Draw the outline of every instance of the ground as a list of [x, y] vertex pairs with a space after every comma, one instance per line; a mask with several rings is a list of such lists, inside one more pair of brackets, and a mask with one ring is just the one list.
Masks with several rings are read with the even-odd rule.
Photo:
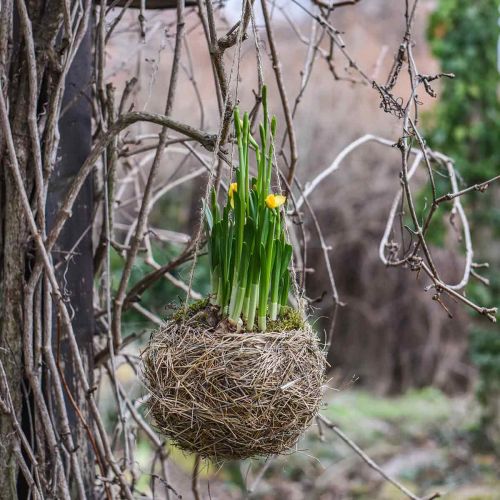
[[[439, 491], [446, 500], [500, 500], [500, 458], [491, 452], [474, 451], [474, 427], [478, 417], [474, 412], [474, 398], [467, 396], [450, 398], [435, 389], [412, 391], [401, 397], [385, 398], [354, 389], [347, 389], [341, 392], [332, 392], [327, 396], [330, 401], [322, 413], [338, 424], [343, 431], [369, 454], [386, 472], [395, 477], [416, 494], [423, 496]], [[245, 494], [245, 482], [250, 489], [262, 464], [250, 463], [228, 464], [222, 469], [212, 468], [204, 471], [204, 478], [210, 478], [210, 493], [212, 499], [247, 498], [263, 500], [298, 500], [302, 499], [335, 500], [395, 500], [405, 498], [399, 491], [384, 481], [336, 436], [325, 431], [323, 443], [318, 437], [317, 427], [313, 427], [301, 443], [296, 453], [272, 461], [263, 477], [251, 495]], [[189, 470], [192, 460], [175, 453], [180, 469]], [[202, 489], [208, 498], [207, 482], [203, 480]]]

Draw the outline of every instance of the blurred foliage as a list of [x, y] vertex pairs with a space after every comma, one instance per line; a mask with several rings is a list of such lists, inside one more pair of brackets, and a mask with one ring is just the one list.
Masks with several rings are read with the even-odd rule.
[[[497, 65], [497, 47], [499, 36], [499, 0], [483, 0], [479, 2], [470, 2], [466, 0], [439, 0], [437, 8], [429, 20], [428, 35], [433, 53], [438, 58], [443, 72], [453, 72], [457, 77], [453, 80], [443, 79], [439, 102], [427, 119], [427, 135], [431, 146], [455, 159], [457, 168], [465, 186], [482, 182], [499, 174], [500, 160], [500, 80]], [[484, 437], [488, 437], [490, 441], [500, 439], [498, 400], [500, 393], [500, 339], [498, 327], [486, 325], [481, 319], [471, 331], [471, 356], [479, 371], [480, 377], [478, 397], [483, 409], [480, 428]], [[480, 243], [486, 241], [493, 246], [497, 246], [500, 235], [500, 208], [498, 202], [498, 188], [494, 185], [484, 193], [473, 192], [462, 200], [469, 208], [473, 232], [476, 236], [476, 252], [491, 259], [491, 285], [488, 289], [481, 284], [472, 284], [468, 295], [482, 305], [492, 306], [500, 304], [500, 260], [495, 252]]]
[[453, 80], [443, 80], [439, 105], [435, 107], [430, 139], [436, 149], [445, 151], [455, 159], [465, 182], [469, 184], [483, 181], [498, 174], [498, 167], [500, 163], [500, 151], [498, 147], [498, 140], [500, 129], [500, 106], [497, 95], [499, 80], [497, 67], [498, 13], [499, 0], [483, 0], [479, 2], [470, 2], [466, 0], [440, 0], [437, 9], [431, 17], [428, 32], [433, 53], [439, 59], [442, 71], [454, 73], [457, 77]]
[[[146, 289], [139, 299], [139, 303], [164, 320], [173, 313], [175, 308], [184, 304], [185, 292], [173, 284], [165, 278], [156, 281], [151, 287]], [[208, 265], [206, 256], [202, 249], [197, 261], [192, 288], [203, 295], [208, 295], [210, 282]], [[123, 314], [123, 336], [139, 329], [151, 328], [152, 323], [135, 309], [131, 308]], [[160, 265], [164, 265], [179, 256], [182, 250], [181, 245], [152, 243], [154, 258]], [[129, 288], [133, 287], [138, 281], [154, 270], [144, 261], [144, 255], [139, 255], [134, 264]], [[111, 253], [111, 265], [114, 289], [118, 286], [123, 267], [123, 258], [112, 248]], [[189, 280], [189, 275], [193, 261], [189, 261], [173, 270], [171, 274], [187, 284]]]

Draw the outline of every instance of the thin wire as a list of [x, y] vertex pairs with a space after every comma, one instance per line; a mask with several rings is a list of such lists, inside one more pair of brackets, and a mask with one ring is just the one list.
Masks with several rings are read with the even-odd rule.
[[260, 39], [256, 25], [254, 9], [252, 3], [251, 13], [250, 11], [251, 18], [252, 32], [254, 36], [254, 42], [256, 50], [257, 64], [258, 76], [258, 80], [262, 87], [264, 80], [264, 74], [261, 54], [260, 45]]
[[[306, 310], [304, 297], [304, 290], [301, 290], [298, 283], [297, 272], [294, 263], [293, 251], [290, 268], [294, 300], [296, 300], [299, 312], [305, 320], [306, 315]], [[275, 168], [275, 173], [277, 180], [278, 190], [282, 193], [282, 186], [280, 174], [277, 164], [277, 159], [274, 144], [274, 140], [271, 135], [271, 139], [273, 146], [273, 157]], [[287, 215], [283, 205], [280, 209], [284, 219], [285, 223], [284, 227], [287, 240], [290, 243], [290, 234], [289, 232]]]
[[[224, 101], [223, 112], [219, 129], [213, 153], [211, 166], [209, 173], [207, 185], [204, 197], [205, 202], [209, 201], [211, 190], [213, 186], [215, 177], [214, 174], [218, 157], [224, 124], [225, 113], [230, 94], [231, 83], [234, 75], [235, 62], [238, 61], [237, 68], [237, 74], [235, 90], [235, 95], [237, 96], [241, 54], [241, 47], [243, 35], [243, 19], [248, 0], [244, 0], [242, 4], [241, 21], [238, 28], [238, 33], [236, 45], [236, 49], [233, 56], [230, 73], [227, 86], [227, 92]], [[187, 306], [190, 298], [194, 276], [196, 266], [200, 249], [200, 244], [203, 230], [204, 208], [201, 206], [197, 232], [195, 239], [195, 246], [193, 258], [189, 276], [188, 289], [185, 301], [185, 306]], [[231, 157], [233, 154], [233, 147], [231, 151]]]

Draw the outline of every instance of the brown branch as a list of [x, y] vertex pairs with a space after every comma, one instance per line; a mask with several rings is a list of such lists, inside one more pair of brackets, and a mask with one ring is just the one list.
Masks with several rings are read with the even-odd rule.
[[132, 287], [127, 294], [123, 302], [124, 309], [130, 308], [133, 302], [139, 300], [141, 294], [150, 287], [164, 275], [180, 266], [182, 264], [189, 261], [192, 257], [195, 245], [193, 239], [188, 246], [184, 250], [179, 257], [171, 261], [145, 276]]
[[195, 500], [202, 500], [201, 494], [199, 486], [199, 479], [200, 467], [201, 459], [198, 453], [195, 458], [195, 461], [192, 474], [191, 488], [192, 490], [193, 496]]
[[435, 288], [437, 293], [445, 292], [453, 298], [465, 304], [481, 315], [485, 316], [491, 323], [497, 323], [496, 315], [498, 311], [497, 307], [490, 308], [479, 306], [460, 293], [450, 287], [435, 277], [432, 271], [423, 261], [420, 266], [433, 282], [432, 288]]
[[481, 183], [470, 186], [460, 191], [453, 193], [448, 193], [440, 197], [435, 200], [436, 206], [446, 201], [450, 201], [465, 194], [469, 193], [474, 191], [481, 192], [481, 193], [486, 191], [490, 185], [496, 181], [500, 180], [500, 175], [492, 178], [488, 180]]
[[[96, 404], [92, 396], [85, 369], [80, 354], [78, 345], [75, 337], [69, 313], [60, 290], [52, 263], [32, 213], [29, 201], [20, 171], [2, 89], [0, 87], [0, 119], [2, 132], [6, 140], [7, 150], [9, 158], [8, 165], [14, 179], [16, 187], [20, 195], [23, 209], [32, 236], [39, 254], [38, 258], [46, 272], [52, 291], [52, 295], [58, 307], [68, 337], [70, 350], [75, 362], [75, 371], [84, 391], [87, 395], [90, 409], [100, 436], [107, 460], [121, 486], [121, 490], [127, 499], [132, 500], [133, 498], [127, 483], [114, 458], [106, 436], [106, 432]], [[33, 386], [39, 399], [38, 404], [43, 408], [43, 397], [40, 386], [36, 382], [36, 374], [32, 373]], [[61, 485], [63, 494], [69, 497], [68, 487], [64, 475], [59, 475], [62, 479]], [[53, 435], [51, 448], [58, 458], [58, 447], [56, 439]], [[52, 424], [50, 420], [44, 423], [46, 432], [53, 433]], [[62, 461], [59, 457], [59, 466], [63, 472]]]
[[[233, 102], [228, 85], [228, 78], [224, 62], [224, 55], [226, 50], [236, 45], [240, 31], [243, 40], [247, 37], [246, 33], [251, 16], [251, 9], [255, 0], [245, 0], [243, 18], [234, 25], [225, 36], [218, 38], [215, 21], [214, 8], [212, 0], [198, 0], [199, 12], [205, 32], [214, 71], [218, 85], [218, 96], [220, 92], [219, 106], [222, 117], [222, 123], [220, 144], [225, 145], [229, 134], [233, 110]], [[206, 10], [206, 16], [203, 7], [204, 3]], [[221, 107], [223, 102], [225, 102], [225, 106]]]
[[322, 415], [318, 415], [317, 420], [326, 427], [336, 434], [359, 456], [360, 456], [365, 463], [379, 474], [387, 481], [394, 485], [398, 489], [409, 498], [413, 500], [430, 500], [441, 497], [439, 493], [434, 493], [431, 497], [423, 498], [419, 497], [413, 493], [391, 476], [388, 474], [379, 466], [355, 443], [343, 432], [342, 432], [338, 426], [331, 422], [325, 417]]
[[[123, 269], [121, 278], [116, 295], [113, 302], [114, 306], [112, 325], [112, 335], [115, 348], [119, 348], [121, 341], [121, 317], [126, 291], [131, 274], [134, 261], [144, 234], [150, 209], [149, 201], [152, 195], [155, 179], [164, 154], [167, 138], [168, 126], [163, 126], [159, 136], [159, 141], [154, 160], [150, 170], [144, 193], [134, 236], [131, 242], [130, 248], [127, 252], [126, 260]], [[168, 116], [172, 111], [177, 84], [178, 71], [185, 25], [184, 20], [184, 0], [179, 0], [177, 7], [177, 27], [175, 47], [169, 87], [165, 109], [165, 115]], [[180, 130], [170, 127], [179, 132]]]
[[[152, 10], [163, 9], [175, 9], [178, 4], [178, 0], [146, 0], [144, 3], [147, 10], [154, 9]], [[135, 9], [140, 9], [142, 0], [117, 0], [119, 1], [113, 2], [113, 6], [122, 7], [126, 6]], [[188, 7], [196, 6], [196, 0], [185, 0], [185, 6]], [[100, 0], [94, 0], [94, 4], [95, 2], [99, 6]]]
[[203, 145], [207, 150], [212, 151], [215, 146], [216, 136], [196, 129], [188, 125], [185, 125], [164, 115], [154, 113], [142, 112], [130, 112], [119, 117], [112, 127], [107, 130], [102, 132], [98, 138], [93, 149], [83, 164], [68, 190], [52, 228], [47, 238], [46, 245], [48, 250], [51, 250], [60, 233], [65, 222], [71, 215], [71, 209], [84, 182], [105, 149], [114, 138], [118, 134], [129, 126], [140, 121], [154, 123], [169, 128], [189, 137]]

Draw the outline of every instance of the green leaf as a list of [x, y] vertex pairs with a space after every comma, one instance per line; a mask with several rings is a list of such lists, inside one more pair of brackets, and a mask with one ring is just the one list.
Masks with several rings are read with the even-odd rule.
[[282, 273], [283, 273], [288, 270], [288, 267], [290, 263], [292, 255], [293, 249], [291, 245], [286, 243], [284, 246], [281, 256], [281, 267]]

